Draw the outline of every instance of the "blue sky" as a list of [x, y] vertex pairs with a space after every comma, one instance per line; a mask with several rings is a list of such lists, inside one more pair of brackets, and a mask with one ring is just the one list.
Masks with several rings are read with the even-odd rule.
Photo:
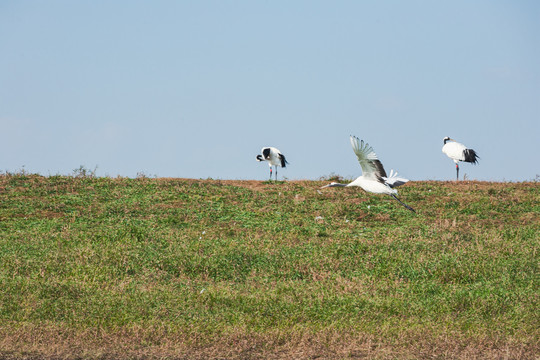
[[476, 150], [481, 157], [479, 165], [462, 164], [460, 173], [471, 179], [495, 181], [532, 181], [540, 172], [540, 1], [82, 1], [0, 1], [0, 171], [24, 170], [45, 175], [70, 174], [82, 165], [102, 176], [135, 176], [141, 172], [151, 176], [226, 179], [267, 179], [269, 166], [254, 160], [263, 146], [276, 146], [286, 155], [291, 165], [278, 173], [290, 179], [315, 179], [333, 173], [352, 178], [362, 173], [348, 140], [350, 133], [370, 142], [388, 171], [392, 168], [411, 180], [452, 180], [455, 176], [454, 164], [440, 150], [447, 135]]

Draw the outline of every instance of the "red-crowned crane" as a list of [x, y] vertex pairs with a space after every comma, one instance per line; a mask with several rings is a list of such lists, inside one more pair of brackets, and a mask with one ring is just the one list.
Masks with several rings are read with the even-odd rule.
[[391, 196], [410, 211], [415, 212], [414, 209], [401, 201], [396, 196], [397, 192], [394, 188], [404, 184], [410, 180], [408, 180], [397, 176], [397, 172], [391, 171], [388, 177], [382, 164], [379, 160], [372, 147], [368, 144], [354, 136], [350, 136], [351, 144], [361, 166], [362, 170], [362, 175], [348, 184], [332, 183], [323, 187], [350, 187], [355, 186], [360, 187], [366, 191], [378, 194], [386, 194]]
[[272, 147], [265, 147], [261, 149], [261, 154], [256, 156], [256, 160], [260, 162], [264, 161], [268, 161], [270, 169], [270, 181], [272, 177], [272, 166], [275, 166], [275, 178], [277, 181], [277, 167], [280, 166], [284, 169], [288, 163], [285, 157], [281, 152], [281, 151], [276, 148]]
[[475, 151], [475, 150], [467, 148], [466, 146], [462, 144], [457, 142], [449, 137], [443, 138], [444, 144], [442, 148], [442, 152], [444, 153], [455, 162], [456, 166], [456, 180], [459, 180], [459, 166], [458, 164], [460, 161], [467, 162], [474, 164], [477, 164], [479, 157]]

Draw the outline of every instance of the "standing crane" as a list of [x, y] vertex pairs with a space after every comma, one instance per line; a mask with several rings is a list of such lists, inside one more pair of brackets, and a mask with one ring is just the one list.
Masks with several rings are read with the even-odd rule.
[[444, 144], [442, 148], [442, 152], [444, 153], [455, 162], [456, 166], [456, 180], [459, 180], [459, 166], [458, 164], [460, 161], [467, 162], [474, 164], [477, 164], [479, 157], [475, 151], [475, 150], [467, 148], [466, 146], [448, 137], [443, 138]]
[[272, 147], [263, 147], [260, 154], [256, 156], [256, 160], [260, 162], [264, 161], [268, 161], [270, 169], [270, 181], [272, 178], [272, 166], [276, 167], [275, 168], [275, 178], [277, 181], [277, 167], [280, 166], [284, 169], [288, 163], [285, 157], [281, 152], [281, 151], [276, 148]]

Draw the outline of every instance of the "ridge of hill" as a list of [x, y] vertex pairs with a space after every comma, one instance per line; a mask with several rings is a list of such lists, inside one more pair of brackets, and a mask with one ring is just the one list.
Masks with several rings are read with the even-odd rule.
[[80, 358], [359, 358], [532, 359], [539, 355], [539, 283], [540, 185], [535, 182], [514, 183], [413, 181], [399, 188], [401, 199], [416, 209], [417, 214], [411, 213], [390, 197], [365, 193], [360, 189], [320, 189], [324, 181], [294, 181], [278, 182], [143, 178], [109, 178], [7, 174], [0, 177], [0, 359], [37, 359]]

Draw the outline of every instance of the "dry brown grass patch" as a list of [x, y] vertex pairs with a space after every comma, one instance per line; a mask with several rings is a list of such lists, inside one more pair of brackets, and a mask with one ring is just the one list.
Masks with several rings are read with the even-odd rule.
[[[231, 330], [226, 334], [210, 339], [199, 338], [195, 335], [177, 333], [171, 329], [140, 327], [107, 331], [95, 329], [81, 330], [67, 330], [50, 325], [37, 327], [23, 326], [7, 333], [0, 328], [0, 358], [9, 359], [138, 359], [352, 359], [521, 359], [536, 359], [539, 353], [539, 341], [523, 342], [500, 342], [496, 339], [481, 338], [456, 334], [439, 336], [435, 333], [418, 333], [412, 330], [397, 337], [385, 335], [384, 328], [379, 336], [331, 328], [326, 328], [314, 333], [303, 331], [287, 332], [278, 330], [263, 334], [246, 334], [245, 329]], [[24, 353], [20, 352], [21, 347], [25, 349]]]

